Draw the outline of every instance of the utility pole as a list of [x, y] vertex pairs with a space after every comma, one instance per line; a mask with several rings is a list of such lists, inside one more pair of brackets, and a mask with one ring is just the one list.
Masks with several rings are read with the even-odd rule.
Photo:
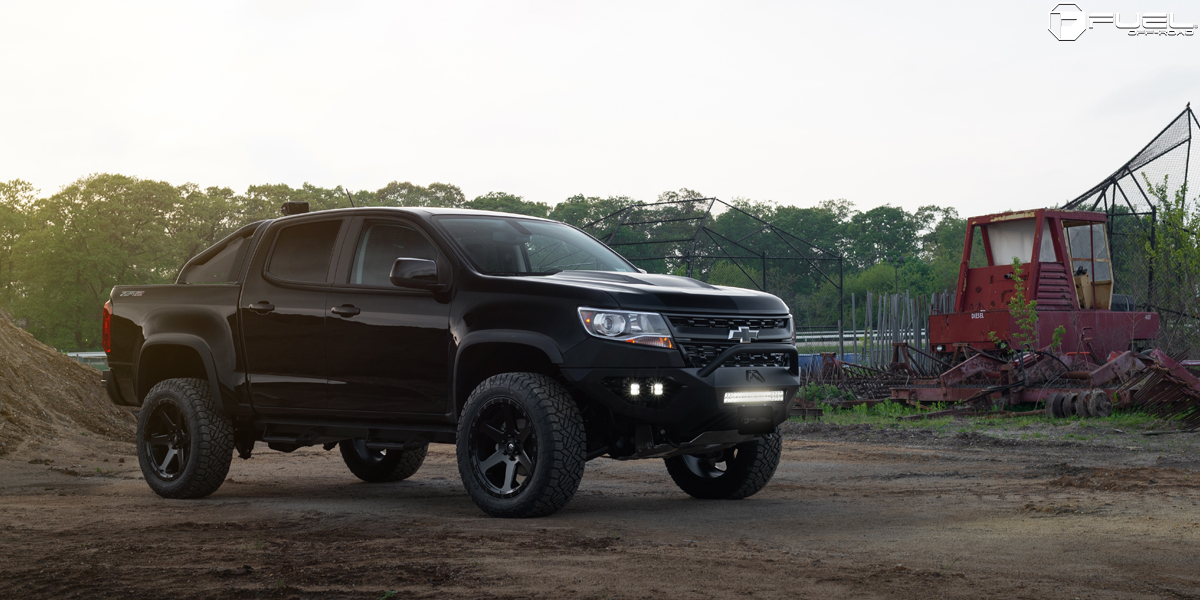
[[904, 261], [903, 255], [898, 255], [900, 256], [893, 257], [891, 261], [894, 268], [894, 280], [895, 292], [897, 295], [899, 291], [898, 284], [898, 268]]

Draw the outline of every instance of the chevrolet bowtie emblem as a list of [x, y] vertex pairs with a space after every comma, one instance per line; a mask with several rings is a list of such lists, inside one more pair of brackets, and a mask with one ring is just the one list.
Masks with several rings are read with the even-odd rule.
[[730, 330], [728, 338], [729, 340], [737, 339], [741, 343], [749, 343], [753, 340], [757, 339], [760, 330], [753, 330], [746, 326], [742, 326], [735, 330]]

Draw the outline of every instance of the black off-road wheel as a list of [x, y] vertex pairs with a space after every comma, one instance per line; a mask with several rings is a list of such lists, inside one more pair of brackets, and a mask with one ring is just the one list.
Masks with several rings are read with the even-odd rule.
[[207, 382], [199, 379], [167, 379], [155, 385], [147, 395], [138, 418], [136, 441], [139, 463], [146, 482], [154, 492], [165, 498], [186, 499], [206, 497], [216, 491], [224, 481], [230, 467], [234, 446], [233, 430], [227, 415], [216, 405]]
[[680, 489], [693, 497], [703, 499], [742, 499], [757, 493], [769, 482], [776, 470], [781, 457], [782, 441], [780, 434], [771, 434], [721, 451], [700, 455], [684, 455], [664, 459], [669, 474]]
[[497, 517], [519, 518], [549, 515], [566, 505], [576, 492], [584, 471], [586, 440], [580, 411], [565, 388], [551, 377], [529, 373], [507, 373], [488, 378], [472, 392], [463, 410], [457, 433], [457, 461], [463, 483], [473, 501], [487, 514]]
[[422, 465], [428, 451], [428, 443], [412, 449], [371, 449], [366, 446], [365, 439], [352, 439], [339, 442], [339, 448], [344, 461], [351, 472], [361, 480], [372, 483], [401, 481], [415, 474]]

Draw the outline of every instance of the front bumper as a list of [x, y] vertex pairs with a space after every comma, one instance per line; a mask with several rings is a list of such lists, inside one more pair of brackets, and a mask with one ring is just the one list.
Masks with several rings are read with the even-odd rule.
[[[772, 421], [777, 425], [788, 418], [788, 409], [801, 385], [798, 369], [798, 355], [794, 346], [786, 343], [755, 343], [735, 346], [723, 352], [703, 368], [674, 367], [620, 368], [563, 368], [562, 373], [575, 387], [591, 398], [603, 404], [616, 415], [636, 424], [650, 424], [667, 429], [673, 439], [690, 439], [705, 432], [739, 429], [738, 417], [739, 407], [760, 406], [769, 407]], [[673, 396], [659, 403], [636, 400], [613, 391], [605, 382], [614, 378], [629, 378], [669, 380], [678, 385]], [[722, 366], [740, 354], [785, 353], [790, 358], [788, 367], [742, 367]], [[724, 402], [725, 392], [765, 391], [782, 390], [783, 401], [769, 401], [733, 404]]]

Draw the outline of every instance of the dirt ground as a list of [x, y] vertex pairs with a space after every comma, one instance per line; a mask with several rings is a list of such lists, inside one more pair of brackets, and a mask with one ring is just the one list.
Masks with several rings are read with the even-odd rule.
[[530, 520], [504, 520], [484, 517], [461, 488], [451, 446], [433, 446], [424, 468], [408, 482], [362, 484], [345, 469], [337, 453], [308, 448], [286, 455], [263, 449], [249, 461], [235, 460], [226, 484], [210, 498], [191, 501], [161, 500], [143, 484], [131, 444], [91, 437], [62, 447], [47, 439], [0, 458], [0, 589], [6, 598], [305, 598], [542, 597], [635, 598], [748, 596], [767, 598], [1200, 598], [1200, 456], [1193, 441], [1140, 444], [1008, 440], [973, 432], [939, 436], [927, 431], [883, 431], [868, 427], [788, 424], [782, 465], [764, 492], [743, 501], [699, 501], [687, 497], [670, 482], [661, 461], [591, 461], [576, 499], [554, 517]]

